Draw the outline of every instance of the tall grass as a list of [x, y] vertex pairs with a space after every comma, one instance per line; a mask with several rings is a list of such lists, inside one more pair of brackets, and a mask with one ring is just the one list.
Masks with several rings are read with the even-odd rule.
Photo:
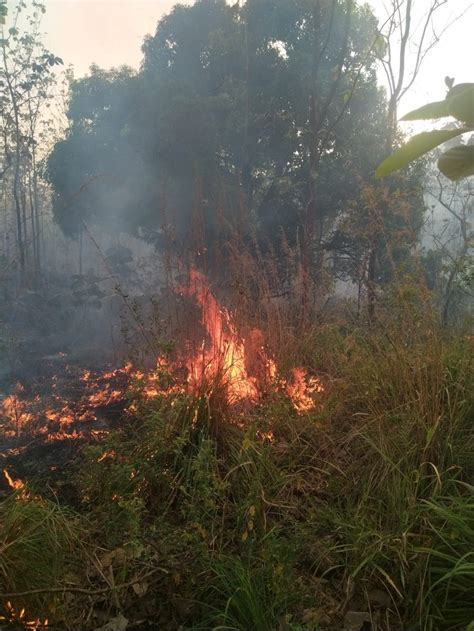
[[274, 594], [264, 576], [247, 566], [238, 558], [227, 557], [219, 561], [212, 567], [215, 575], [210, 597], [221, 604], [220, 608], [211, 608], [211, 612], [205, 624], [216, 631], [243, 631], [249, 629], [256, 631], [271, 631], [277, 628], [282, 620], [286, 602], [277, 601]]
[[0, 595], [12, 594], [1, 598], [7, 618], [12, 610], [19, 612], [24, 609], [29, 619], [56, 617], [62, 598], [57, 598], [48, 590], [63, 587], [67, 569], [71, 567], [70, 563], [74, 555], [79, 560], [81, 549], [76, 520], [70, 512], [54, 503], [37, 497], [21, 497], [14, 495], [0, 502]]
[[[128, 560], [127, 578], [141, 564], [166, 570], [143, 590], [125, 589], [122, 606], [129, 619], [146, 619], [165, 631], [179, 628], [271, 631], [283, 629], [343, 629], [347, 614], [362, 611], [379, 631], [466, 631], [473, 621], [474, 559], [474, 380], [472, 339], [462, 333], [451, 336], [440, 330], [432, 313], [416, 295], [399, 304], [400, 291], [382, 306], [370, 328], [355, 316], [319, 321], [301, 331], [274, 332], [274, 339], [286, 340], [279, 357], [290, 366], [295, 359], [323, 377], [326, 389], [321, 405], [305, 415], [296, 413], [285, 398], [274, 392], [251, 409], [229, 407], [220, 378], [192, 396], [172, 393], [148, 400], [135, 391], [137, 413], [103, 444], [84, 453], [80, 475], [72, 481], [78, 486], [98, 549], [118, 551], [132, 546], [141, 554]], [[74, 518], [41, 500], [33, 507], [13, 499], [5, 506], [8, 543], [0, 571], [7, 590], [19, 590], [26, 567], [21, 548], [39, 563], [38, 575], [28, 585], [61, 582], [61, 561], [73, 540], [64, 534]], [[117, 604], [111, 595], [102, 596], [111, 614], [117, 610]], [[45, 600], [37, 600], [34, 611], [48, 608]]]
[[442, 629], [465, 629], [473, 619], [467, 595], [472, 577], [472, 517], [468, 509], [472, 504], [472, 467], [474, 460], [473, 394], [474, 390], [472, 349], [469, 339], [451, 341], [442, 335], [434, 323], [426, 320], [422, 329], [415, 320], [396, 322], [387, 319], [377, 330], [366, 332], [355, 331], [356, 340], [351, 349], [351, 361], [343, 365], [344, 398], [336, 412], [343, 429], [339, 439], [351, 456], [345, 475], [333, 484], [339, 496], [330, 495], [315, 526], [318, 532], [332, 531], [326, 556], [320, 560], [320, 568], [326, 577], [342, 577], [352, 599], [365, 598], [367, 610], [372, 608], [371, 591], [382, 588], [387, 594], [389, 618], [404, 628], [429, 630]]

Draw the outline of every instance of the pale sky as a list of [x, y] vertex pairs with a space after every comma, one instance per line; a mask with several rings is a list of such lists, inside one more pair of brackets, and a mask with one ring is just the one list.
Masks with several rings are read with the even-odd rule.
[[[137, 68], [141, 60], [141, 43], [146, 33], [154, 33], [158, 20], [176, 4], [176, 0], [44, 0], [47, 10], [43, 20], [42, 29], [45, 33], [45, 45], [55, 54], [63, 58], [64, 62], [74, 66], [76, 78], [86, 73], [90, 64], [94, 62], [105, 68], [126, 64]], [[455, 76], [456, 83], [474, 81], [474, 39], [473, 35], [474, 17], [474, 0], [449, 0], [438, 13], [437, 24], [438, 34], [446, 23], [467, 10], [467, 14], [449, 28], [437, 46], [428, 56], [416, 82], [400, 108], [401, 114], [426, 102], [443, 98], [445, 93], [444, 80], [445, 75]], [[382, 21], [385, 15], [384, 0], [368, 0]], [[415, 0], [415, 7], [421, 12], [429, 6], [429, 0]]]

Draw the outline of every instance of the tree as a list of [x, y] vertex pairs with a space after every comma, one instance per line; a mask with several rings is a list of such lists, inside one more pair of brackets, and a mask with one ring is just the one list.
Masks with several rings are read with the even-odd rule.
[[199, 235], [209, 247], [238, 229], [245, 239], [255, 229], [260, 244], [277, 247], [282, 229], [291, 245], [299, 243], [305, 251], [306, 264], [314, 273], [322, 265], [339, 218], [360, 181], [371, 178], [376, 161], [381, 157], [385, 118], [385, 101], [376, 80], [374, 42], [377, 21], [367, 8], [350, 1], [250, 0], [242, 6], [230, 6], [222, 0], [200, 0], [191, 7], [179, 5], [159, 23], [156, 33], [145, 41], [143, 64], [139, 74], [122, 71], [105, 72], [93, 67], [90, 77], [72, 83], [69, 113], [70, 126], [65, 140], [57, 145], [49, 161], [49, 176], [55, 190], [55, 217], [69, 233], [80, 232], [80, 220], [111, 221], [159, 243], [165, 226], [173, 222], [177, 236]]
[[474, 192], [472, 183], [468, 178], [458, 182], [453, 182], [438, 172], [433, 160], [426, 188], [426, 195], [430, 201], [431, 211], [424, 229], [425, 243], [427, 250], [425, 257], [429, 286], [436, 291], [439, 300], [442, 323], [446, 325], [457, 315], [462, 314], [465, 308], [472, 305], [474, 272], [474, 233], [472, 229], [472, 220], [474, 213]]
[[[39, 30], [42, 15], [46, 8], [41, 4], [33, 1], [30, 8], [23, 2], [18, 2], [13, 13], [11, 26], [6, 34], [3, 24], [0, 45], [2, 104], [0, 116], [0, 133], [2, 144], [2, 184], [4, 205], [4, 251], [8, 259], [12, 253], [8, 239], [12, 231], [10, 223], [10, 208], [12, 208], [15, 226], [14, 230], [16, 251], [13, 255], [13, 261], [17, 260], [22, 279], [26, 280], [26, 271], [31, 272], [30, 278], [38, 278], [41, 265], [41, 248], [42, 214], [40, 206], [38, 148], [47, 106], [52, 97], [55, 80], [53, 69], [63, 61], [45, 49], [41, 42]], [[4, 8], [2, 17], [5, 22], [6, 12]]]
[[[384, 140], [385, 152], [392, 151], [398, 140], [397, 113], [400, 102], [414, 83], [424, 60], [430, 51], [439, 41], [432, 26], [435, 14], [446, 4], [447, 0], [432, 0], [428, 3], [423, 3], [423, 13], [415, 18], [416, 3], [412, 0], [390, 0], [386, 6], [387, 18], [379, 28], [375, 44], [375, 48], [386, 77], [388, 90], [388, 102]], [[376, 187], [369, 224], [371, 228], [362, 231], [363, 239], [367, 244], [368, 249], [363, 270], [367, 294], [368, 320], [374, 320], [377, 287], [386, 270], [386, 261], [391, 260], [392, 276], [395, 271], [396, 259], [393, 254], [394, 249], [400, 251], [399, 246], [395, 244], [395, 249], [391, 244], [391, 226], [399, 224], [410, 236], [406, 244], [413, 243], [421, 224], [421, 218], [424, 208], [421, 192], [421, 186], [415, 187], [412, 170], [403, 185], [403, 178], [397, 178]], [[410, 191], [413, 196], [412, 206], [417, 209], [409, 222], [403, 222], [403, 217], [406, 213], [406, 203], [401, 203], [399, 213], [387, 200], [404, 196], [404, 192]], [[392, 213], [386, 213], [389, 206], [398, 216], [398, 221], [393, 221]], [[422, 174], [418, 172], [418, 184]], [[428, 36], [431, 30], [434, 36]], [[408, 55], [409, 49], [414, 55]]]

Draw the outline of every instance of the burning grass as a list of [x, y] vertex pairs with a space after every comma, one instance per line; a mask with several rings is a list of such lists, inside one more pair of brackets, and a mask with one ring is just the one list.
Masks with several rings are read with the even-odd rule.
[[294, 368], [287, 379], [280, 375], [275, 361], [265, 348], [263, 332], [253, 328], [248, 343], [239, 333], [230, 312], [219, 303], [203, 274], [192, 267], [188, 282], [179, 288], [179, 293], [190, 298], [197, 303], [201, 313], [201, 327], [197, 339], [189, 340], [172, 356], [160, 355], [153, 369], [141, 370], [129, 361], [120, 367], [101, 370], [80, 369], [66, 365], [63, 375], [49, 374], [47, 370], [41, 382], [27, 392], [23, 384], [17, 383], [10, 394], [0, 403], [1, 427], [5, 437], [19, 439], [23, 435], [44, 435], [48, 441], [86, 436], [99, 424], [105, 410], [115, 407], [119, 412], [124, 410], [126, 394], [131, 386], [139, 390], [142, 397], [152, 399], [164, 394], [184, 393], [195, 394], [209, 394], [210, 390], [220, 390], [228, 405], [234, 407], [257, 404], [270, 391], [277, 391], [288, 397], [298, 412], [304, 413], [316, 406], [319, 393], [323, 392], [323, 385], [316, 375], [310, 375], [301, 367]]
[[[191, 292], [202, 309], [204, 335], [196, 353], [187, 353], [187, 371], [181, 370], [183, 355], [162, 359], [153, 371], [138, 370], [130, 364], [116, 372], [82, 374], [83, 393], [77, 400], [96, 405], [94, 379], [105, 393], [94, 413], [123, 401], [121, 423], [77, 452], [67, 480], [75, 492], [74, 511], [60, 489], [54, 502], [44, 499], [46, 491], [32, 479], [22, 480], [12, 465], [6, 468], [8, 482], [15, 492], [0, 505], [5, 559], [0, 578], [4, 617], [30, 621], [60, 629], [95, 629], [122, 615], [132, 627], [208, 629], [226, 628], [263, 631], [275, 629], [465, 631], [474, 619], [472, 600], [474, 532], [472, 510], [474, 464], [472, 340], [462, 336], [448, 340], [434, 325], [419, 327], [415, 318], [388, 315], [369, 331], [351, 321], [313, 326], [293, 342], [308, 372], [288, 369], [285, 380], [259, 334], [246, 341], [214, 297], [204, 299], [200, 276]], [[238, 358], [236, 372], [224, 370], [230, 357]], [[126, 384], [115, 399], [117, 378]], [[250, 358], [251, 347], [261, 350]]]

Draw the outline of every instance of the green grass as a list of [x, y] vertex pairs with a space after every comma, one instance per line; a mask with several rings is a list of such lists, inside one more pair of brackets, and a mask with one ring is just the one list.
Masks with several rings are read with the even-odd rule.
[[38, 590], [38, 592], [19, 596], [3, 596], [4, 615], [8, 620], [10, 608], [6, 602], [11, 602], [15, 612], [19, 612], [25, 607], [30, 619], [39, 618], [51, 618], [60, 604], [54, 595], [48, 594], [48, 589], [60, 588], [64, 583], [66, 571], [67, 559], [76, 556], [76, 561], [80, 560], [81, 550], [77, 521], [72, 513], [49, 501], [36, 497], [15, 494], [0, 503], [0, 594], [6, 594], [28, 592]]
[[[145, 619], [164, 631], [180, 628], [270, 631], [343, 629], [346, 612], [361, 611], [371, 616], [380, 631], [466, 631], [474, 620], [474, 388], [472, 340], [461, 334], [449, 337], [429, 321], [399, 313], [385, 318], [369, 330], [357, 322], [320, 324], [296, 341], [292, 356], [302, 354], [302, 363], [325, 376], [326, 392], [322, 407], [307, 415], [300, 416], [277, 394], [236, 418], [216, 384], [208, 384], [198, 396], [170, 395], [146, 402], [136, 393], [138, 413], [103, 445], [84, 452], [79, 475], [72, 480], [82, 500], [82, 527], [89, 554], [82, 576], [92, 586], [103, 586], [106, 574], [101, 559], [112, 553], [115, 583], [156, 571], [143, 588], [130, 586], [93, 597], [76, 595], [71, 608], [62, 594], [54, 605], [66, 612], [65, 628], [77, 628], [77, 612], [106, 610], [109, 618], [121, 611], [131, 620]], [[13, 591], [43, 584], [60, 585], [68, 568], [74, 567], [72, 550], [77, 517], [38, 498], [29, 500], [9, 499], [0, 506], [5, 554], [0, 561], [1, 590]], [[51, 601], [42, 597], [27, 603], [31, 610], [45, 618]], [[94, 628], [94, 616], [81, 613], [81, 629]], [[270, 429], [275, 439], [264, 438]]]

